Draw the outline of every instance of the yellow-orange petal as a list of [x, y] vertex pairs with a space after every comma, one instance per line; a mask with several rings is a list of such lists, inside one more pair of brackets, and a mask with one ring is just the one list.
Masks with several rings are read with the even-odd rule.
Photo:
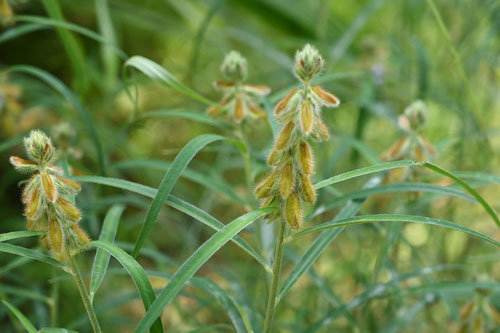
[[313, 90], [322, 101], [325, 106], [330, 107], [335, 107], [339, 105], [340, 104], [340, 100], [334, 95], [324, 90], [320, 87], [316, 85], [315, 85], [311, 87]]
[[51, 175], [50, 176], [47, 172], [43, 172], [41, 173], [42, 185], [46, 198], [51, 202], [55, 202], [56, 201], [58, 196], [57, 191], [57, 187], [56, 189], [55, 183]]

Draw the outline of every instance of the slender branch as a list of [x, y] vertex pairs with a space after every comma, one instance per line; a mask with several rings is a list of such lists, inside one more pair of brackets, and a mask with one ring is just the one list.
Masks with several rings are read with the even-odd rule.
[[95, 333], [100, 333], [102, 332], [96, 315], [93, 308], [91, 301], [79, 269], [76, 263], [75, 257], [71, 256], [69, 260], [70, 268], [76, 284], [81, 296], [83, 302], [89, 318], [90, 322]]
[[284, 246], [284, 242], [286, 227], [285, 220], [281, 219], [280, 227], [279, 232], [279, 237], [276, 245], [275, 256], [273, 266], [273, 273], [270, 292], [267, 304], [266, 314], [264, 328], [264, 333], [268, 333], [271, 332], [276, 299], [281, 270], [282, 258]]

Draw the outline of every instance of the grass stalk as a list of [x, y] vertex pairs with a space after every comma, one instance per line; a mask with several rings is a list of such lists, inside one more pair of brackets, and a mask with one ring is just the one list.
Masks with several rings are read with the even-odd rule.
[[100, 333], [102, 332], [96, 315], [91, 302], [87, 289], [85, 285], [80, 271], [76, 263], [75, 257], [71, 256], [69, 260], [70, 268], [76, 284], [80, 294], [90, 321], [92, 328], [95, 333]]
[[278, 287], [281, 269], [283, 251], [284, 247], [284, 242], [286, 227], [284, 219], [281, 219], [279, 230], [279, 237], [276, 245], [275, 256], [273, 266], [273, 274], [271, 283], [271, 287], [267, 304], [265, 320], [264, 327], [264, 333], [271, 333], [276, 300], [276, 298]]

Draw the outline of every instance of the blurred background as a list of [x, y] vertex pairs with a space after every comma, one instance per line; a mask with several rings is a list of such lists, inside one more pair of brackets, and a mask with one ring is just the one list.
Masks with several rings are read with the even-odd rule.
[[[340, 98], [342, 105], [337, 109], [324, 109], [322, 115], [331, 132], [330, 141], [315, 145], [317, 180], [380, 162], [382, 154], [406, 134], [398, 126], [398, 117], [410, 103], [420, 99], [428, 106], [428, 121], [420, 132], [437, 150], [431, 161], [448, 170], [460, 172], [499, 211], [500, 93], [500, 4], [499, 0], [373, 0], [369, 1], [287, 0], [166, 0], [52, 1], [9, 0], [1, 2], [0, 62], [0, 232], [25, 229], [19, 182], [26, 177], [15, 172], [7, 160], [10, 155], [25, 156], [20, 139], [33, 128], [41, 128], [53, 137], [76, 175], [103, 175], [126, 179], [156, 188], [178, 152], [191, 139], [203, 133], [227, 134], [227, 129], [181, 117], [148, 117], [147, 113], [162, 110], [205, 112], [205, 105], [122, 67], [125, 59], [138, 54], [159, 63], [183, 83], [214, 102], [221, 97], [212, 82], [223, 79], [219, 69], [225, 54], [235, 49], [248, 59], [250, 84], [265, 84], [273, 90], [263, 104], [269, 109], [297, 82], [292, 71], [295, 51], [309, 42], [318, 48], [326, 61], [320, 85]], [[472, 303], [490, 309], [476, 315], [482, 326], [476, 332], [494, 332], [499, 323], [500, 296], [498, 252], [493, 246], [464, 234], [432, 226], [379, 224], [347, 227], [278, 306], [276, 321], [279, 332], [458, 332], [467, 323], [467, 308]], [[241, 199], [248, 195], [240, 153], [230, 144], [213, 144], [202, 150], [188, 166], [193, 175], [180, 178], [172, 193], [204, 210], [226, 223], [246, 212], [245, 207], [232, 201], [227, 192]], [[21, 261], [12, 255], [0, 254], [0, 293], [41, 326], [50, 324], [49, 308], [43, 301], [16, 290], [27, 288], [51, 296], [54, 281], [59, 281], [58, 325], [84, 332], [90, 330], [78, 294], [71, 281], [41, 263]], [[372, 195], [363, 206], [362, 213], [399, 213], [429, 216], [455, 222], [500, 240], [500, 231], [480, 205], [440, 194], [412, 192]], [[214, 232], [172, 208], [163, 208], [140, 262], [144, 267], [171, 272]], [[248, 321], [261, 322], [265, 304], [265, 275], [253, 260], [232, 244], [225, 245], [197, 274], [212, 279], [250, 308]], [[114, 202], [127, 204], [117, 235], [117, 243], [129, 251], [147, 211], [149, 200], [120, 190], [85, 184], [77, 202], [84, 215], [81, 225], [97, 240], [104, 214]], [[144, 309], [129, 278], [117, 270], [107, 277], [95, 301], [105, 332], [131, 332]], [[232, 331], [215, 298], [190, 286], [163, 313], [171, 332], [188, 332], [201, 325], [215, 325], [212, 331]], [[266, 171], [265, 158], [274, 137], [267, 119], [247, 120], [243, 128], [251, 144], [252, 168], [257, 180]], [[330, 191], [321, 192], [318, 204], [326, 204], [342, 194], [360, 190], [368, 177], [335, 185]], [[286, 253], [284, 277], [318, 234], [293, 242]], [[68, 91], [92, 120], [102, 147], [102, 165], [87, 121], [68, 97]], [[454, 187], [451, 181], [423, 171], [410, 180]], [[20, 331], [5, 307], [0, 307], [1, 332]], [[332, 220], [340, 206], [307, 223], [314, 224]], [[80, 259], [89, 271], [94, 256], [88, 253]], [[252, 228], [241, 234], [251, 244], [256, 244]], [[38, 247], [36, 238], [17, 242], [27, 247]], [[200, 185], [199, 176], [214, 180], [211, 188]], [[37, 74], [18, 65], [29, 65], [51, 75]], [[164, 278], [152, 281], [158, 289], [166, 284]], [[340, 304], [347, 304], [347, 313], [338, 310]], [[53, 24], [55, 19], [75, 26]], [[99, 42], [89, 31], [103, 36]]]

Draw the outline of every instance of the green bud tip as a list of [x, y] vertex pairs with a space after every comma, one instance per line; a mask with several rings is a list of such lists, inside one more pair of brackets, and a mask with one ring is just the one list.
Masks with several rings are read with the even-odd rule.
[[230, 51], [226, 56], [221, 66], [221, 71], [225, 77], [229, 80], [233, 82], [240, 82], [245, 80], [247, 76], [247, 70], [248, 72], [247, 60], [239, 52], [235, 51]]

